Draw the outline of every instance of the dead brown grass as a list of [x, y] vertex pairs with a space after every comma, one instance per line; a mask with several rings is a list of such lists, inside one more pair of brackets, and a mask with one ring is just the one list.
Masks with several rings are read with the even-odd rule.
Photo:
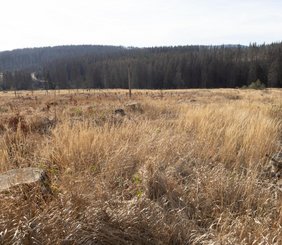
[[[138, 103], [138, 110], [130, 110], [126, 105], [130, 102], [124, 90], [62, 91], [46, 95], [42, 92], [29, 93], [24, 91], [16, 97], [11, 93], [1, 94], [0, 111], [0, 172], [19, 167], [34, 166], [46, 169], [51, 179], [53, 195], [50, 199], [41, 199], [39, 191], [15, 192], [1, 194], [0, 207], [0, 244], [270, 244], [282, 244], [282, 200], [281, 193], [277, 192], [271, 180], [262, 176], [267, 162], [266, 154], [272, 154], [280, 149], [282, 137], [282, 90], [220, 90], [135, 91], [133, 99]], [[115, 109], [123, 109], [127, 115], [116, 114]]]

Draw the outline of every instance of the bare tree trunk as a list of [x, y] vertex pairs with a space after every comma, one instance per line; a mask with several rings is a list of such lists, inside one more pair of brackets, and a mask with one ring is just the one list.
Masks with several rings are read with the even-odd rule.
[[130, 99], [132, 95], [131, 88], [131, 66], [132, 65], [128, 64], [128, 85], [129, 93], [129, 97]]
[[56, 97], [57, 99], [56, 92], [56, 88], [54, 91], [54, 97], [55, 109], [54, 107], [55, 111], [54, 109], [55, 117], [56, 122], [57, 120], [57, 104]]

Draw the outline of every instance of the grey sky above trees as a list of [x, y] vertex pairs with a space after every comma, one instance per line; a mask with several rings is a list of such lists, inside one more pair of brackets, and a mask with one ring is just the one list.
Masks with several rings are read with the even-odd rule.
[[212, 0], [124, 0], [79, 0], [24, 0], [3, 0], [0, 4], [1, 9], [0, 20], [1, 37], [0, 42], [0, 50], [9, 50], [17, 48], [49, 46], [68, 44], [93, 44], [114, 45], [135, 46], [139, 47], [202, 44], [248, 44], [253, 41], [259, 44], [281, 41], [282, 21], [282, 1], [276, 0], [240, 0], [234, 1]]

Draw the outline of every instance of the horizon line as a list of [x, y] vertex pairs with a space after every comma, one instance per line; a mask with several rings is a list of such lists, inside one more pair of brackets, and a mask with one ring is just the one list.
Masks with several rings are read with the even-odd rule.
[[188, 44], [182, 45], [184, 44], [174, 45], [167, 45], [137, 46], [127, 45], [99, 44], [64, 44], [40, 46], [25, 47], [10, 49], [4, 50], [0, 50], [0, 53], [5, 52], [11, 52], [21, 50], [33, 49], [52, 48], [61, 47], [82, 46], [88, 46], [115, 47], [120, 47], [128, 49], [132, 48], [135, 49], [157, 48], [165, 48], [178, 47], [199, 46], [208, 47], [229, 46], [239, 46], [248, 47], [252, 45], [262, 46], [267, 45], [279, 44], [282, 43], [282, 39], [281, 41], [265, 42], [260, 43], [254, 42], [250, 42], [249, 44], [231, 43], [211, 44]]

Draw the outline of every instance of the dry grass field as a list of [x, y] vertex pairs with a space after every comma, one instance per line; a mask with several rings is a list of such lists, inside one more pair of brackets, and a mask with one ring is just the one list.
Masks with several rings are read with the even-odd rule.
[[40, 190], [31, 187], [0, 194], [0, 244], [278, 244], [282, 244], [282, 194], [267, 169], [269, 160], [267, 156], [280, 151], [282, 142], [282, 89], [258, 90], [221, 89], [213, 90], [134, 91], [130, 101], [125, 90], [58, 91], [38, 92], [0, 93], [0, 174], [14, 168], [37, 167], [46, 170], [50, 179], [52, 195], [43, 195]]

